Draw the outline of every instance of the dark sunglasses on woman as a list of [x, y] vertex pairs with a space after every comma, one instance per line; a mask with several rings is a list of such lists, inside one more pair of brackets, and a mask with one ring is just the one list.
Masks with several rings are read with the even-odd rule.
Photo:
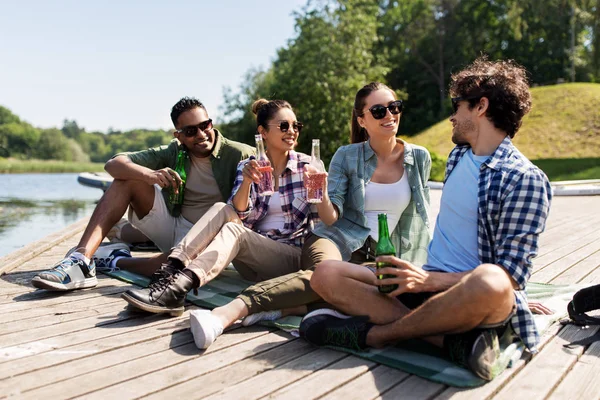
[[[282, 121], [278, 124], [269, 124], [267, 125], [273, 126], [277, 126], [280, 130], [283, 133], [287, 133], [290, 128], [290, 123], [287, 121]], [[292, 127], [296, 132], [300, 133], [303, 127], [302, 123], [297, 121], [292, 123]]]
[[402, 100], [397, 100], [392, 102], [387, 106], [382, 105], [378, 104], [374, 105], [368, 109], [374, 119], [378, 120], [384, 118], [388, 109], [392, 115], [396, 115], [401, 113], [403, 109], [403, 104]]
[[202, 122], [196, 125], [187, 126], [177, 130], [177, 132], [182, 133], [188, 138], [196, 136], [198, 129], [201, 131], [206, 131], [211, 129], [212, 127], [212, 119], [208, 119], [208, 120]]

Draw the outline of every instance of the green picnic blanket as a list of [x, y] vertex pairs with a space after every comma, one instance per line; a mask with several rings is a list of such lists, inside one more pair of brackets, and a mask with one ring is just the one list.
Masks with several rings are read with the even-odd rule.
[[[371, 349], [361, 352], [340, 348], [334, 348], [342, 351], [437, 382], [457, 387], [476, 387], [487, 383], [465, 369], [444, 358], [440, 349], [421, 340], [412, 340], [381, 349]], [[218, 277], [199, 289], [197, 296], [190, 292], [186, 297], [190, 302], [204, 308], [210, 309], [227, 304], [252, 283], [242, 279], [234, 269], [228, 267]], [[545, 305], [556, 312], [552, 315], [535, 315], [535, 321], [540, 333], [546, 331], [550, 325], [566, 315], [566, 306], [576, 291], [584, 287], [580, 285], [552, 285], [536, 283], [529, 283], [527, 289], [528, 299], [542, 301]], [[501, 371], [520, 358], [524, 350], [524, 346], [520, 341], [514, 342], [512, 336], [506, 335], [501, 340], [501, 351], [500, 367]], [[296, 335], [302, 317], [290, 316], [274, 321], [264, 321], [260, 324], [267, 326], [274, 326]], [[105, 273], [110, 276], [146, 288], [150, 279], [127, 271], [119, 270]]]

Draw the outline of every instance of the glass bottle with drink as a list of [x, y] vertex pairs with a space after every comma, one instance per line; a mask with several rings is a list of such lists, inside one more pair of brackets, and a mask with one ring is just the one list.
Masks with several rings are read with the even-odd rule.
[[266, 154], [262, 137], [261, 135], [255, 135], [257, 154], [257, 158], [256, 160], [259, 165], [259, 170], [262, 174], [262, 178], [258, 184], [258, 192], [259, 196], [268, 196], [274, 194], [274, 187], [273, 182], [272, 169], [271, 164]]
[[[396, 256], [396, 250], [390, 239], [387, 220], [387, 214], [383, 213], [378, 214], [378, 241], [375, 253], [376, 257], [386, 255]], [[380, 293], [391, 293], [399, 287], [396, 283], [391, 285], [383, 285], [378, 287]], [[396, 267], [388, 262], [377, 262], [376, 265], [377, 270], [387, 267]], [[393, 278], [395, 275], [384, 275], [378, 274], [376, 278], [380, 279]]]
[[320, 139], [312, 139], [311, 163], [309, 164], [318, 172], [311, 172], [305, 181], [305, 186], [307, 190], [307, 202], [312, 203], [321, 203], [323, 200], [323, 192], [325, 187], [326, 173], [323, 163], [320, 158]]
[[172, 204], [179, 206], [183, 204], [184, 193], [186, 182], [187, 176], [185, 170], [185, 161], [187, 154], [184, 150], [179, 150], [176, 163], [175, 170], [181, 179], [181, 183], [176, 194], [174, 188], [171, 188], [171, 192], [169, 197]]

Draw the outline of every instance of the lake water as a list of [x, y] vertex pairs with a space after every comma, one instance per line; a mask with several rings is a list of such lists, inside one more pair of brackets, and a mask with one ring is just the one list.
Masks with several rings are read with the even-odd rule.
[[97, 202], [103, 194], [102, 190], [83, 186], [77, 182], [78, 174], [71, 173], [67, 174], [0, 174], [0, 258], [30, 243], [40, 239], [54, 232], [58, 231], [82, 218], [91, 214]]

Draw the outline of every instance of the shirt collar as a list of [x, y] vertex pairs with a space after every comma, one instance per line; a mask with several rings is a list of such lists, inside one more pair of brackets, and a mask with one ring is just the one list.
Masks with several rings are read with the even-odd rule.
[[286, 165], [286, 169], [290, 170], [293, 174], [298, 172], [298, 155], [294, 150], [290, 150], [288, 154], [288, 161]]
[[215, 128], [214, 127], [215, 139], [215, 143], [213, 149], [211, 153], [212, 157], [219, 159], [221, 154], [221, 150], [223, 146], [223, 138], [221, 133]]
[[513, 147], [512, 142], [509, 136], [507, 135], [496, 149], [485, 162], [488, 167], [495, 170], [499, 170], [503, 162], [510, 153], [512, 153]]

